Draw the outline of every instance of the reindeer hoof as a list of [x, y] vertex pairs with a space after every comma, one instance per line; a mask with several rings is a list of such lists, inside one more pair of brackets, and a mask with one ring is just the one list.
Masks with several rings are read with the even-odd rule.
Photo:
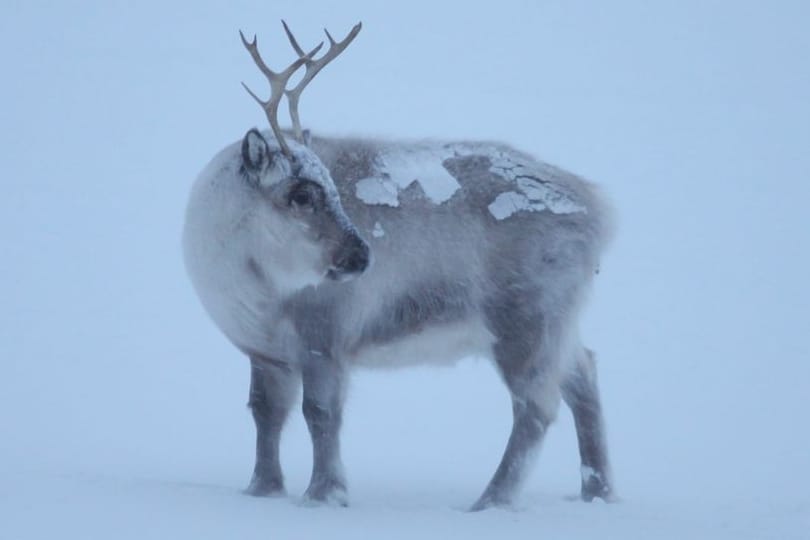
[[469, 512], [477, 512], [491, 508], [505, 508], [511, 506], [511, 501], [507, 496], [485, 493], [469, 508]]
[[316, 506], [325, 505], [341, 507], [349, 507], [348, 494], [345, 485], [342, 481], [331, 479], [311, 483], [303, 496], [302, 505], [307, 506]]
[[251, 480], [250, 484], [243, 491], [244, 494], [257, 497], [282, 497], [286, 495], [286, 491], [283, 484], [283, 480], [279, 479], [264, 479], [254, 476]]
[[581, 499], [586, 502], [592, 502], [595, 498], [599, 498], [606, 502], [615, 502], [617, 499], [603, 473], [597, 471], [587, 466], [583, 466], [581, 471], [582, 475], [581, 494]]

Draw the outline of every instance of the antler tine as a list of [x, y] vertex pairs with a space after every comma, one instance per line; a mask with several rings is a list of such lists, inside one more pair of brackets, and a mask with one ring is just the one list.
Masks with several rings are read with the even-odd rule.
[[[330, 44], [329, 50], [318, 60], [314, 60], [310, 57], [305, 60], [306, 71], [303, 77], [293, 89], [285, 91], [289, 102], [289, 108], [295, 136], [298, 141], [303, 141], [303, 136], [298, 109], [299, 98], [303, 90], [313, 78], [317, 75], [320, 70], [342, 53], [354, 39], [362, 28], [362, 23], [358, 22], [341, 42], [336, 42], [328, 31], [324, 29]], [[289, 40], [299, 57], [303, 58], [303, 51], [287, 25], [286, 22], [282, 21]]]
[[264, 110], [274, 134], [279, 143], [281, 150], [286, 156], [291, 158], [292, 154], [285, 140], [278, 121], [278, 107], [285, 92], [287, 82], [294, 73], [314, 56], [321, 49], [323, 42], [307, 54], [299, 51], [299, 58], [279, 74], [270, 69], [262, 59], [257, 46], [257, 39], [255, 35], [249, 43], [240, 29], [240, 36], [243, 44], [250, 54], [260, 71], [264, 74], [271, 86], [271, 97], [266, 101], [261, 100], [243, 81], [242, 86]]
[[296, 52], [300, 56], [298, 57], [305, 55], [294, 36], [290, 30], [286, 22], [282, 18], [282, 23], [286, 34], [292, 46]]

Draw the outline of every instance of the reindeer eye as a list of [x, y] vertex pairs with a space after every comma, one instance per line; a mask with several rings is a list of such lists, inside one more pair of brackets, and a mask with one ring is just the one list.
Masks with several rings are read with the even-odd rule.
[[300, 208], [305, 208], [313, 211], [317, 205], [316, 204], [317, 191], [315, 186], [308, 182], [304, 181], [299, 183], [291, 189], [288, 195], [288, 205]]
[[290, 198], [291, 202], [299, 206], [311, 206], [313, 201], [311, 195], [306, 191], [301, 190], [293, 193]]

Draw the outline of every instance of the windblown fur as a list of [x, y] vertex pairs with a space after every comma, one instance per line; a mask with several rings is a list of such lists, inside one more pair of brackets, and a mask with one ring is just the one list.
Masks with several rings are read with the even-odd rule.
[[[266, 495], [283, 488], [276, 440], [299, 379], [304, 383], [304, 411], [315, 444], [315, 465], [308, 498], [345, 502], [345, 481], [340, 463], [338, 437], [347, 371], [357, 365], [385, 367], [421, 362], [451, 362], [469, 355], [485, 356], [495, 361], [512, 395], [516, 423], [500, 467], [474, 509], [510, 502], [529, 458], [556, 414], [561, 395], [575, 412], [583, 466], [582, 492], [585, 499], [612, 495], [593, 356], [579, 341], [577, 318], [611, 233], [611, 216], [594, 186], [582, 179], [501, 144], [476, 142], [409, 142], [313, 137], [309, 147], [292, 142], [293, 161], [285, 160], [271, 134], [252, 132], [217, 155], [196, 181], [188, 207], [184, 241], [186, 266], [203, 304], [223, 333], [252, 360], [251, 404], [258, 427], [257, 462], [249, 492]], [[349, 241], [354, 259], [354, 279], [329, 279], [341, 252]], [[303, 209], [293, 202], [301, 185], [318, 193], [321, 206]]]

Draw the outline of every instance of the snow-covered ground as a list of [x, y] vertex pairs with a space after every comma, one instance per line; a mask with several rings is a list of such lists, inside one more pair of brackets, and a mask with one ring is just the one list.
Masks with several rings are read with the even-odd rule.
[[[411, 538], [810, 538], [810, 396], [808, 201], [810, 197], [810, 8], [806, 2], [585, 2], [334, 2], [131, 3], [105, 2], [4, 2], [0, 7], [0, 163], [3, 173], [0, 212], [0, 539]], [[296, 500], [305, 487], [310, 465], [309, 437], [299, 415], [289, 424], [282, 447], [290, 498], [256, 499], [240, 495], [252, 468], [253, 426], [246, 408], [248, 365], [206, 319], [184, 275], [178, 243], [187, 191], [195, 175], [218, 149], [266, 120], [238, 82], [261, 88], [262, 80], [239, 42], [237, 29], [258, 33], [265, 59], [278, 66], [292, 58], [278, 23], [284, 16], [305, 44], [320, 40], [319, 28], [327, 24], [337, 37], [361, 19], [365, 28], [350, 49], [313, 83], [302, 103], [303, 122], [318, 132], [502, 140], [601, 183], [619, 211], [620, 232], [602, 267], [582, 329], [588, 344], [598, 351], [614, 470], [622, 503], [590, 505], [565, 499], [578, 489], [578, 463], [572, 420], [562, 409], [516, 509], [465, 514], [497, 465], [512, 420], [506, 391], [487, 362], [472, 359], [454, 368], [359, 373], [353, 382], [343, 440], [352, 504], [348, 509], [300, 507]]]

